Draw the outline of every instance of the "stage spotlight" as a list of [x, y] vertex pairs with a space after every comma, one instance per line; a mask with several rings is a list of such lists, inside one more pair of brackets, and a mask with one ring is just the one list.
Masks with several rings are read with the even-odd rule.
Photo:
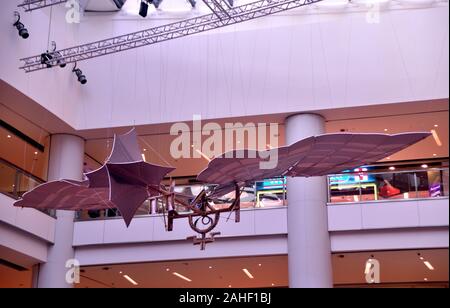
[[194, 0], [188, 0], [190, 3], [193, 9], [194, 7], [195, 9], [196, 3], [196, 1]]
[[20, 36], [24, 39], [26, 39], [29, 37], [29, 33], [27, 29], [25, 28], [24, 24], [20, 22], [20, 14], [16, 11], [15, 10], [14, 15], [17, 19], [15, 23], [12, 25], [18, 30], [19, 36]]
[[72, 71], [74, 72], [77, 77], [78, 81], [83, 85], [87, 83], [87, 79], [86, 77], [81, 70], [77, 68], [77, 64], [75, 62], [75, 65]]
[[148, 10], [148, 6], [149, 6], [147, 2], [148, 1], [142, 0], [141, 1], [140, 6], [139, 15], [145, 18], [147, 16]]
[[51, 68], [52, 66], [51, 62], [53, 58], [53, 57], [48, 51], [46, 52], [41, 54], [41, 64], [46, 64], [47, 68]]

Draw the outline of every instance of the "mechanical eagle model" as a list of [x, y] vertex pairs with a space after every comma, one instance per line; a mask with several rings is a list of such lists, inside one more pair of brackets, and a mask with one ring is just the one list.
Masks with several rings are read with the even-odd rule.
[[[149, 199], [163, 199], [163, 211], [167, 219], [166, 230], [172, 232], [174, 219], [188, 218], [190, 227], [202, 237], [192, 237], [195, 244], [200, 244], [201, 250], [205, 249], [206, 243], [213, 242], [218, 232], [212, 232], [219, 222], [221, 212], [235, 213], [235, 222], [240, 221], [240, 196], [244, 187], [254, 181], [281, 176], [288, 177], [301, 177], [322, 176], [336, 173], [378, 161], [422, 140], [431, 134], [427, 132], [407, 133], [393, 135], [383, 134], [373, 134], [335, 133], [309, 137], [289, 145], [269, 150], [278, 152], [278, 164], [273, 169], [262, 169], [259, 164], [269, 155], [256, 155], [257, 150], [234, 150], [213, 159], [197, 178], [201, 182], [215, 185], [213, 189], [203, 190], [193, 199], [175, 192], [175, 183], [171, 180], [168, 186], [162, 184], [163, 179], [176, 168], [148, 163], [142, 160], [135, 128], [126, 134], [114, 136], [114, 144], [110, 155], [103, 166], [96, 170], [85, 174], [87, 179], [83, 181], [76, 181], [65, 179], [45, 183], [24, 194], [23, 198], [13, 205], [20, 207], [29, 207], [38, 209], [71, 210], [75, 211], [86, 210], [118, 209], [128, 228], [139, 206]], [[211, 203], [221, 196], [234, 191], [235, 195], [234, 201], [228, 207], [217, 209]], [[177, 211], [182, 207], [185, 211]]]

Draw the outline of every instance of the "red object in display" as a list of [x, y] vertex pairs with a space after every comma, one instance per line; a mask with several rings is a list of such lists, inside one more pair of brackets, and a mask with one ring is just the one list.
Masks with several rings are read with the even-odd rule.
[[387, 184], [380, 188], [380, 196], [386, 198], [397, 195], [401, 193], [399, 189], [394, 187], [389, 183], [385, 183]]

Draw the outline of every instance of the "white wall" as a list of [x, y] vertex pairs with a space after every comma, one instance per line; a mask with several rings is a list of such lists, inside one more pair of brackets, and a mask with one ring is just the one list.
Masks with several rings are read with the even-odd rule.
[[55, 219], [45, 214], [34, 209], [14, 207], [13, 204], [15, 200], [0, 193], [0, 222], [7, 224], [14, 228], [25, 232], [43, 241], [50, 243], [54, 243], [55, 223]]
[[[149, 216], [134, 219], [129, 229], [125, 228], [124, 222], [120, 219], [75, 222], [74, 243], [76, 250], [76, 258], [84, 265], [142, 262], [186, 259], [262, 255], [287, 254], [287, 212], [285, 207], [241, 211], [242, 219], [240, 223], [220, 221], [218, 228], [222, 233], [214, 243], [207, 245], [206, 251], [200, 251], [198, 246], [194, 246], [186, 237], [194, 235], [186, 220], [175, 221], [173, 232], [165, 232], [162, 216]], [[417, 201], [412, 203], [398, 202], [356, 205], [367, 209], [379, 208], [379, 212], [369, 212], [364, 215], [371, 215], [372, 223], [363, 228], [355, 226], [354, 220], [361, 219], [361, 214], [355, 215], [353, 205], [329, 206], [329, 217], [332, 252], [350, 251], [437, 248], [448, 248], [448, 199], [443, 200]], [[419, 222], [411, 223], [411, 215], [404, 215], [403, 211], [408, 211], [412, 208], [417, 213]]]
[[[79, 65], [87, 75], [88, 85], [79, 86], [69, 68], [63, 70], [58, 68], [27, 74], [18, 70], [19, 58], [41, 53], [46, 47], [48, 33], [49, 9], [21, 15], [32, 36], [26, 41], [20, 39], [11, 24], [15, 1], [6, 1], [0, 13], [0, 52], [0, 78], [11, 84], [78, 129], [171, 122], [192, 119], [193, 113], [202, 114], [204, 119], [285, 112], [313, 111], [321, 109], [444, 98], [448, 98], [448, 4], [438, 4], [431, 8], [410, 9], [398, 8], [381, 11], [380, 23], [367, 23], [365, 11], [328, 14], [319, 14], [311, 8], [298, 10], [283, 17], [269, 17], [231, 28], [185, 38], [83, 62]], [[157, 18], [139, 19], [87, 16], [79, 25], [67, 24], [64, 19], [65, 10], [62, 5], [53, 9], [50, 39], [56, 41], [61, 48], [126, 33], [168, 21]]]
[[[179, 219], [174, 221], [174, 226], [173, 231], [169, 232], [165, 231], [164, 219], [161, 215], [153, 216], [136, 217], [132, 222], [129, 228], [127, 229], [122, 219], [115, 219], [92, 221], [81, 221], [75, 223], [74, 240], [74, 246], [79, 246], [105, 244], [117, 244], [147, 242], [157, 242], [186, 240], [187, 237], [195, 235], [195, 232], [190, 229], [187, 219]], [[230, 220], [226, 221], [229, 213], [222, 213], [218, 226], [213, 232], [221, 232], [220, 238], [226, 238], [247, 236], [284, 235], [287, 231], [287, 213], [285, 207], [253, 210], [242, 210], [240, 223], [234, 223], [234, 214], [230, 215]]]
[[27, 267], [38, 263], [47, 261], [47, 251], [49, 244], [54, 243], [55, 227], [55, 219], [34, 209], [26, 208], [19, 208], [12, 206], [15, 200], [0, 193], [0, 257], [21, 265]]
[[328, 221], [329, 231], [369, 230], [374, 229], [405, 228], [449, 226], [449, 202], [447, 198], [433, 200], [411, 200], [388, 202], [379, 201], [370, 203], [361, 203], [334, 205], [328, 205]]

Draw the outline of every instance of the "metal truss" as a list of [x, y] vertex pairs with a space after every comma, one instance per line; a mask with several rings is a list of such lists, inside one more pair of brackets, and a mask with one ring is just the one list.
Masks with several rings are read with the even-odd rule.
[[59, 65], [62, 63], [73, 63], [98, 57], [158, 43], [231, 25], [289, 10], [319, 2], [323, 0], [262, 0], [251, 3], [226, 9], [229, 18], [221, 18], [215, 13], [205, 15], [132, 33], [112, 38], [51, 52], [52, 57], [43, 57], [39, 55], [21, 59], [24, 64], [21, 68], [27, 72], [31, 72]]
[[67, 2], [67, 0], [24, 0], [23, 3], [17, 6], [22, 8], [27, 12], [47, 7]]

